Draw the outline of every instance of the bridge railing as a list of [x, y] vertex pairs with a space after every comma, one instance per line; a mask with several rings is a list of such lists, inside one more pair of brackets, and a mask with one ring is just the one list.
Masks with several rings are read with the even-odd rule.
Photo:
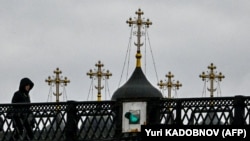
[[188, 125], [250, 125], [250, 97], [238, 96], [234, 97], [219, 97], [211, 98], [191, 98], [169, 99], [165, 99], [161, 100], [160, 108], [161, 110], [160, 118], [161, 124], [165, 124]]
[[[13, 138], [16, 137], [20, 140], [25, 140], [30, 137], [30, 131], [32, 131], [34, 141], [49, 141], [53, 140], [62, 141], [75, 141], [79, 140], [83, 141], [94, 140], [116, 141], [114, 140], [127, 141], [140, 140], [140, 133], [121, 133], [121, 122], [122, 115], [120, 115], [121, 111], [121, 102], [117, 101], [67, 101], [69, 102], [47, 103], [15, 104], [0, 104], [0, 141], [16, 140]], [[203, 98], [189, 98], [167, 99], [168, 98], [161, 99], [153, 105], [160, 109], [159, 124], [182, 125], [250, 125], [250, 97], [238, 96], [233, 97]], [[23, 132], [18, 131], [15, 127], [19, 125], [22, 125]]]

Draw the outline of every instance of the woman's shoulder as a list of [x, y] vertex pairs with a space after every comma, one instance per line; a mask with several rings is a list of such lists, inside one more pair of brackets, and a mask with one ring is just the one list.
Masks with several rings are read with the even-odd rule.
[[20, 91], [16, 91], [13, 96], [12, 99], [12, 103], [14, 103], [23, 102], [23, 98], [24, 99], [21, 92]]

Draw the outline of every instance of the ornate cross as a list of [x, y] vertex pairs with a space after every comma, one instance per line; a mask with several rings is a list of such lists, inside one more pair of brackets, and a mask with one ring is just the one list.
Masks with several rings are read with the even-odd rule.
[[125, 22], [128, 23], [131, 28], [132, 25], [136, 25], [138, 29], [137, 30], [136, 34], [137, 38], [137, 43], [134, 44], [137, 46], [137, 52], [136, 56], [137, 62], [136, 66], [139, 67], [141, 66], [140, 61], [141, 57], [140, 48], [143, 44], [142, 42], [141, 44], [140, 38], [141, 40], [142, 33], [141, 31], [142, 25], [146, 25], [147, 29], [149, 26], [150, 25], [152, 25], [152, 23], [148, 18], [145, 22], [141, 17], [141, 15], [145, 14], [140, 10], [142, 9], [140, 9], [134, 13], [138, 15], [138, 18], [133, 21], [132, 18], [128, 18], [130, 19]]
[[52, 85], [50, 84], [55, 83], [56, 87], [56, 93], [52, 93], [56, 96], [56, 102], [59, 102], [59, 96], [63, 95], [61, 94], [63, 93], [59, 93], [59, 87], [61, 83], [63, 83], [65, 87], [67, 84], [68, 83], [70, 83], [70, 79], [69, 81], [66, 76], [64, 79], [64, 80], [60, 78], [59, 74], [63, 73], [61, 72], [63, 71], [59, 70], [59, 68], [56, 68], [56, 70], [54, 70], [54, 72], [56, 75], [54, 79], [50, 79], [52, 78], [50, 76], [48, 77], [49, 78], [44, 81], [48, 83], [48, 85]]
[[211, 71], [207, 74], [204, 73], [206, 72], [202, 72], [202, 73], [203, 74], [199, 75], [200, 79], [201, 77], [204, 82], [206, 78], [210, 80], [210, 90], [208, 87], [208, 91], [210, 91], [210, 96], [212, 97], [214, 96], [213, 92], [217, 90], [214, 88], [214, 82], [216, 78], [220, 81], [223, 80], [221, 79], [226, 77], [223, 75], [222, 75], [221, 71], [217, 76], [214, 72], [214, 71], [216, 68], [217, 67], [213, 65], [213, 64], [212, 62], [210, 66], [208, 66], [208, 69]]
[[170, 71], [166, 76], [168, 79], [169, 80], [165, 83], [164, 84], [162, 80], [160, 80], [160, 82], [156, 85], [160, 86], [160, 89], [163, 89], [165, 85], [167, 87], [168, 91], [168, 98], [171, 98], [171, 89], [174, 87], [176, 87], [177, 90], [183, 85], [178, 81], [175, 83], [170, 79], [174, 77], [173, 73], [172, 75]]
[[93, 72], [91, 68], [90, 71], [86, 74], [90, 76], [90, 78], [93, 78], [93, 76], [96, 76], [98, 81], [98, 86], [95, 87], [98, 91], [97, 97], [98, 101], [101, 101], [101, 89], [105, 88], [102, 86], [101, 85], [101, 78], [104, 77], [107, 79], [109, 79], [109, 76], [112, 76], [112, 72], [111, 74], [108, 69], [106, 73], [102, 71], [104, 70], [100, 69], [104, 66], [101, 62], [102, 61], [98, 61], [98, 63], [94, 65], [98, 68], [96, 72]]

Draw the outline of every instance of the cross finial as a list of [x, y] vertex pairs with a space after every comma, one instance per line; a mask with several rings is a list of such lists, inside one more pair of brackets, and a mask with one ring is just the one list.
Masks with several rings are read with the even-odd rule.
[[221, 71], [217, 76], [214, 71], [216, 68], [212, 62], [209, 67], [208, 65], [208, 69], [211, 71], [207, 73], [209, 74], [205, 74], [205, 72], [201, 72], [203, 73], [199, 75], [200, 79], [201, 77], [204, 82], [207, 78], [208, 79], [210, 80], [210, 90], [208, 87], [208, 91], [210, 91], [210, 96], [212, 97], [214, 96], [213, 92], [217, 90], [214, 88], [214, 81], [216, 78], [220, 81], [224, 78], [226, 77], [223, 75], [222, 75]]
[[97, 97], [98, 101], [101, 101], [101, 89], [105, 88], [102, 86], [101, 85], [101, 78], [104, 77], [107, 79], [109, 79], [110, 76], [112, 76], [112, 72], [111, 74], [108, 69], [105, 74], [105, 72], [103, 72], [102, 68], [104, 65], [100, 62], [102, 61], [98, 61], [98, 63], [94, 65], [98, 68], [96, 72], [93, 72], [91, 68], [90, 71], [86, 74], [90, 76], [90, 78], [93, 78], [93, 76], [96, 76], [98, 80], [98, 85], [95, 87], [98, 91]]
[[166, 73], [166, 76], [168, 79], [166, 83], [162, 83], [164, 82], [161, 80], [160, 81], [157, 85], [161, 88], [159, 89], [163, 89], [165, 85], [167, 87], [168, 91], [168, 98], [171, 98], [171, 89], [174, 87], [176, 87], [177, 91], [182, 85], [178, 80], [175, 84], [171, 79], [174, 77], [173, 73], [172, 75], [170, 71], [167, 75]]
[[59, 92], [59, 87], [62, 82], [64, 85], [65, 86], [67, 86], [67, 83], [70, 83], [70, 79], [69, 81], [67, 77], [64, 77], [64, 79], [61, 79], [59, 75], [63, 72], [60, 70], [58, 69], [60, 68], [56, 68], [56, 70], [54, 70], [55, 75], [56, 73], [55, 79], [52, 79], [49, 75], [48, 79], [47, 79], [44, 81], [48, 83], [48, 85], [52, 85], [50, 84], [55, 83], [56, 87], [56, 93], [52, 93], [56, 96], [56, 102], [59, 102], [59, 96], [63, 95], [60, 93]]
[[148, 29], [149, 25], [152, 25], [152, 22], [148, 19], [145, 21], [144, 22], [141, 18], [141, 15], [145, 14], [140, 10], [142, 9], [137, 9], [139, 10], [134, 13], [138, 15], [138, 18], [134, 21], [133, 22], [132, 18], [128, 18], [130, 19], [126, 21], [129, 25], [130, 27], [134, 24], [138, 26], [140, 26], [144, 24], [144, 26], [145, 24]]
[[141, 15], [145, 14], [140, 10], [142, 9], [137, 9], [139, 10], [134, 13], [138, 15], [137, 19], [136, 17], [135, 20], [132, 20], [132, 18], [128, 18], [130, 19], [125, 22], [128, 23], [130, 27], [133, 25], [137, 26], [137, 30], [135, 34], [136, 34], [137, 38], [137, 43], [134, 44], [137, 46], [137, 51], [136, 58], [137, 60], [136, 65], [137, 67], [141, 67], [141, 63], [140, 61], [141, 57], [140, 48], [143, 44], [140, 40], [142, 35], [143, 35], [142, 30], [141, 32], [142, 25], [145, 25], [147, 29], [148, 27], [149, 29], [149, 25], [152, 25], [152, 23], [148, 18], [146, 21], [141, 18]]

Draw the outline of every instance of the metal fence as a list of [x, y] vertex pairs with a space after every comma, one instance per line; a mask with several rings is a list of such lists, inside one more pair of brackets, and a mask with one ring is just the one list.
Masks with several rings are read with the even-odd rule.
[[[122, 126], [121, 122], [122, 115], [120, 115], [121, 105], [121, 101], [85, 101], [81, 102], [69, 101], [68, 102], [50, 103], [13, 104], [0, 104], [0, 141], [17, 140], [29, 140], [30, 137], [35, 141], [72, 141], [92, 141], [96, 140], [101, 141], [140, 141], [140, 133], [122, 133], [121, 130]], [[150, 105], [153, 110], [148, 114], [153, 114], [154, 109], [159, 110], [158, 124], [179, 125], [249, 125], [250, 121], [250, 97], [238, 96], [233, 97], [203, 98], [195, 98], [161, 99]]]

